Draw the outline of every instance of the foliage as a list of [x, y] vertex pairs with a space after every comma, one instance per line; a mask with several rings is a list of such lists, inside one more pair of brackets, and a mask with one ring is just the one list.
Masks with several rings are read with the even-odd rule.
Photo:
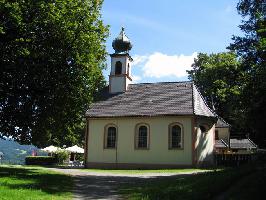
[[69, 158], [69, 152], [65, 150], [59, 150], [55, 152], [55, 156], [57, 159], [59, 164], [63, 164], [63, 162]]
[[82, 120], [85, 111], [96, 95], [98, 90], [104, 86], [103, 76], [101, 71], [104, 67], [106, 53], [104, 43], [108, 33], [107, 27], [103, 25], [100, 13], [102, 2], [101, 0], [28, 0], [19, 1], [0, 0], [0, 63], [1, 69], [0, 86], [0, 137], [10, 137], [21, 143], [31, 143], [40, 147], [52, 144], [59, 146], [81, 143], [84, 133], [84, 124]]
[[233, 132], [239, 132], [243, 131], [243, 125], [244, 119], [240, 118], [245, 116], [245, 111], [244, 107], [242, 103], [241, 95], [243, 91], [243, 87], [245, 86], [245, 74], [243, 74], [241, 67], [241, 61], [238, 60], [237, 55], [232, 52], [222, 52], [224, 53], [210, 54], [199, 53], [192, 66], [192, 70], [188, 71], [189, 79], [194, 81], [203, 95], [209, 107], [213, 108], [218, 115], [221, 116], [233, 126]]
[[244, 19], [242, 23], [239, 27], [245, 33], [244, 36], [233, 36], [233, 42], [228, 48], [236, 52], [239, 57], [243, 60], [242, 64], [246, 77], [247, 83], [244, 89], [243, 93], [243, 97], [245, 105], [247, 109], [247, 118], [246, 123], [252, 136], [260, 146], [266, 146], [266, 136], [265, 132], [266, 116], [266, 67], [266, 16], [265, 9], [263, 14], [262, 5], [262, 0], [240, 0], [237, 6], [238, 12]]
[[9, 200], [19, 199], [20, 200], [27, 200], [32, 199], [45, 200], [49, 199], [58, 200], [68, 200], [72, 199], [73, 177], [45, 170], [39, 167], [18, 167], [4, 166], [0, 166], [0, 199]]
[[25, 159], [25, 164], [28, 165], [53, 165], [58, 163], [59, 159], [57, 157], [47, 156], [27, 156]]
[[75, 159], [79, 161], [84, 161], [84, 154], [81, 154], [77, 153]]
[[231, 52], [214, 54], [199, 54], [199, 56], [195, 61], [193, 68], [189, 73], [189, 78], [195, 81], [200, 88], [201, 92], [205, 95], [207, 103], [211, 105], [213, 101], [218, 114], [226, 119], [233, 127], [232, 133], [241, 133], [245, 135], [249, 135], [260, 147], [266, 147], [266, 136], [265, 132], [266, 116], [266, 58], [266, 11], [262, 12], [262, 0], [240, 0], [237, 6], [238, 12], [243, 18], [242, 24], [238, 27], [244, 32], [244, 36], [233, 36], [233, 43], [228, 47]]

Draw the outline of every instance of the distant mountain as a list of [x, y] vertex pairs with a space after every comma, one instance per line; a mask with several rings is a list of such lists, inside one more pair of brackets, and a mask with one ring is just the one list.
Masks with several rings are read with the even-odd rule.
[[0, 139], [0, 152], [4, 153], [3, 154], [3, 157], [1, 161], [0, 162], [3, 164], [24, 164], [25, 160], [25, 157], [28, 156], [33, 155], [31, 154], [36, 150], [38, 155], [48, 155], [44, 152], [42, 152], [38, 150], [38, 148], [32, 145], [21, 145], [18, 143], [14, 141], [10, 140], [6, 140]]

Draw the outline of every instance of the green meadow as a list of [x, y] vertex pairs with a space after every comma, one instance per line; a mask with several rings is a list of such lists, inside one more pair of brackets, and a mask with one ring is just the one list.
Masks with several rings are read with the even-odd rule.
[[67, 200], [72, 199], [72, 190], [73, 184], [72, 177], [62, 174], [49, 171], [44, 168], [38, 167], [32, 167], [10, 166], [0, 166], [0, 199], [3, 200], [57, 200]]

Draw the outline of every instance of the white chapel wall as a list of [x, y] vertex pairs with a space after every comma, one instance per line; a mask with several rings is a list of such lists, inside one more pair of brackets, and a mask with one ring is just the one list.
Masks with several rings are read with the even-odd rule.
[[126, 84], [125, 81], [126, 83], [126, 78], [123, 76], [118, 76], [114, 77], [111, 77], [110, 80], [110, 92], [113, 93], [121, 92], [125, 91]]

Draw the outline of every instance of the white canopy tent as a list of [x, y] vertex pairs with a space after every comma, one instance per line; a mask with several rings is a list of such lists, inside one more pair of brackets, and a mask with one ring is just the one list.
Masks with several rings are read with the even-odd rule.
[[70, 162], [73, 162], [74, 166], [76, 165], [77, 166], [83, 165], [78, 161], [76, 161], [76, 154], [84, 154], [84, 149], [79, 147], [76, 145], [72, 146], [65, 149], [71, 153], [70, 158]]
[[52, 144], [51, 146], [49, 146], [45, 148], [41, 149], [41, 150], [51, 154], [57, 152], [55, 151], [61, 150], [61, 148], [53, 146]]
[[76, 145], [74, 145], [74, 146], [66, 148], [66, 150], [72, 153], [84, 153], [84, 149], [79, 147]]

